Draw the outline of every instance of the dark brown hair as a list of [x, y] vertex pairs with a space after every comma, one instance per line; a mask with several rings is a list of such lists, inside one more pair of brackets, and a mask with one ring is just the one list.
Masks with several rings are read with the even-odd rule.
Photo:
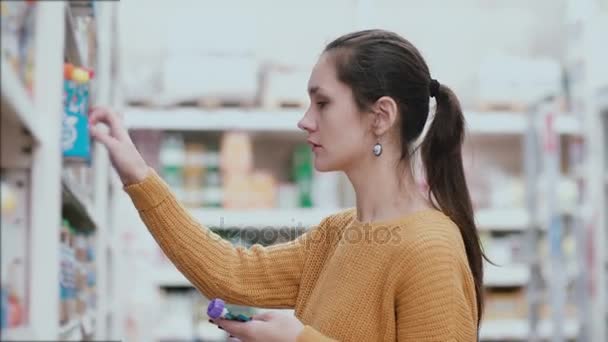
[[[348, 34], [338, 38], [327, 45], [324, 52], [331, 53], [336, 66], [338, 79], [351, 88], [359, 110], [366, 110], [382, 96], [389, 96], [397, 103], [399, 108], [400, 140], [402, 148], [401, 160], [408, 163], [411, 159], [412, 145], [421, 134], [426, 124], [429, 111], [431, 78], [428, 66], [419, 52], [410, 42], [395, 33], [382, 30], [365, 30]], [[446, 86], [440, 85], [436, 93], [436, 107], [435, 116], [420, 147], [422, 159], [426, 173], [426, 180], [429, 187], [429, 198], [434, 199], [433, 204], [454, 221], [460, 230], [475, 285], [478, 314], [478, 324], [482, 316], [483, 306], [482, 282], [483, 278], [483, 253], [476, 227], [472, 205], [465, 177], [462, 160], [462, 147], [464, 136], [465, 120], [458, 100], [453, 92]]]

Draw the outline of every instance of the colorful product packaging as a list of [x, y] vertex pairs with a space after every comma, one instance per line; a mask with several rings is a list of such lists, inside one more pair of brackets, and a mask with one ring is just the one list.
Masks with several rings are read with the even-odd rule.
[[93, 72], [67, 64], [64, 67], [64, 108], [62, 138], [62, 145], [63, 155], [67, 160], [80, 161], [90, 163], [91, 159], [91, 140], [88, 128], [89, 88], [89, 81], [93, 74]]

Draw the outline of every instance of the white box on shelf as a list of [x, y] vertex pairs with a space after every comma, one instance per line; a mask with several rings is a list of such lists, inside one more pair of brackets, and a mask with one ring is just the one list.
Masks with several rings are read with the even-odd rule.
[[559, 62], [548, 58], [527, 58], [498, 54], [487, 56], [481, 63], [478, 76], [479, 88], [479, 99], [483, 107], [496, 105], [500, 107], [517, 108], [523, 109], [532, 104], [548, 96], [561, 94], [562, 75]]
[[214, 54], [196, 55], [188, 55], [170, 56], [164, 61], [162, 91], [167, 103], [175, 103], [204, 100], [209, 102], [218, 101], [226, 101], [252, 105], [256, 99], [258, 91], [258, 62], [253, 55]]
[[309, 102], [307, 91], [306, 89], [311, 68], [309, 67], [288, 67], [268, 66], [262, 76], [262, 103], [265, 108], [276, 108], [295, 107], [304, 108]]

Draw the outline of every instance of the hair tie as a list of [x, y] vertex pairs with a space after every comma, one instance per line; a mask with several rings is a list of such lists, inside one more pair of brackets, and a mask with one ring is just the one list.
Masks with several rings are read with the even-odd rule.
[[430, 97], [436, 97], [439, 93], [440, 83], [435, 79], [431, 79], [430, 82], [429, 87]]

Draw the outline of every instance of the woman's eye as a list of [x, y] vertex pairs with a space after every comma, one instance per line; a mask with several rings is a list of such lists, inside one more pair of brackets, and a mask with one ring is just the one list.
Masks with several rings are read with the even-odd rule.
[[321, 102], [317, 102], [317, 106], [321, 109], [323, 109], [327, 104], [327, 102], [325, 101], [319, 101]]

